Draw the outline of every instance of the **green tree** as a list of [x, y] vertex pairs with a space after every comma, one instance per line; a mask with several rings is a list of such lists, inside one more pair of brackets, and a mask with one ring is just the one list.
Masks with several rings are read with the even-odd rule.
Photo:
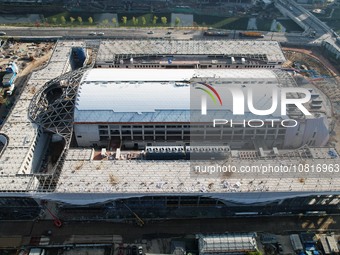
[[60, 19], [61, 23], [64, 24], [66, 23], [66, 20], [64, 16], [61, 16]]
[[89, 16], [88, 21], [90, 24], [93, 24], [93, 19], [94, 18], [90, 17]]
[[278, 22], [277, 21], [276, 28], [277, 32], [281, 32], [282, 30], [282, 25]]
[[161, 17], [161, 21], [164, 26], [167, 24], [167, 18], [165, 17]]
[[181, 21], [179, 17], [176, 17], [175, 20], [175, 26], [178, 26], [179, 25]]
[[136, 26], [137, 26], [139, 22], [138, 18], [133, 17], [132, 20], [133, 25]]
[[78, 16], [77, 19], [77, 20], [81, 25], [83, 21], [82, 18], [83, 17]]
[[109, 20], [108, 19], [104, 19], [102, 22], [103, 25], [106, 26], [109, 24]]
[[155, 25], [156, 25], [158, 18], [157, 16], [153, 16], [153, 19], [152, 24]]
[[57, 18], [55, 17], [52, 18], [52, 23], [56, 24], [57, 22]]
[[123, 24], [126, 25], [127, 23], [127, 17], [125, 16], [123, 16], [122, 19]]
[[142, 15], [141, 22], [142, 20], [142, 25], [145, 26], [146, 24], [146, 18], [143, 16]]
[[72, 24], [75, 20], [75, 18], [71, 17], [70, 16], [70, 21]]
[[112, 18], [112, 20], [111, 20], [114, 26], [116, 26], [117, 22], [116, 18]]

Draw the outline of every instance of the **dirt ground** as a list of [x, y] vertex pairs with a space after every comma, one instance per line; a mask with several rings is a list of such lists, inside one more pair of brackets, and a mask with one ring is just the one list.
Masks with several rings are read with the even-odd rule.
[[288, 60], [299, 60], [303, 62], [305, 62], [305, 64], [310, 64], [312, 68], [319, 72], [319, 73], [323, 75], [327, 75], [338, 78], [337, 79], [338, 83], [340, 83], [340, 74], [338, 70], [325, 58], [317, 52], [312, 52], [314, 51], [309, 50], [294, 48], [283, 48], [283, 50]]
[[8, 41], [0, 50], [0, 67], [3, 72], [6, 66], [9, 62], [15, 62], [20, 70], [18, 71], [25, 69], [25, 67], [31, 64], [35, 60], [39, 59], [44, 56], [48, 53], [51, 53], [54, 45], [55, 44], [50, 42], [38, 43], [32, 43], [10, 42]]
[[48, 61], [52, 54], [53, 50], [54, 43], [47, 42], [37, 44], [33, 43], [7, 42], [0, 50], [0, 71], [5, 71], [7, 65], [11, 62], [15, 62], [19, 68], [19, 72], [15, 81], [16, 89], [15, 93], [11, 96], [6, 96], [4, 89], [0, 94], [0, 118], [5, 119], [7, 114], [14, 103], [22, 88], [26, 84], [28, 76], [32, 71], [38, 68], [43, 66]]
[[40, 67], [46, 63], [50, 58], [52, 54], [52, 50], [51, 49], [48, 53], [37, 59], [35, 59], [26, 66], [24, 70], [23, 69], [21, 73], [19, 73], [19, 76], [23, 76], [28, 74], [32, 72], [35, 69]]

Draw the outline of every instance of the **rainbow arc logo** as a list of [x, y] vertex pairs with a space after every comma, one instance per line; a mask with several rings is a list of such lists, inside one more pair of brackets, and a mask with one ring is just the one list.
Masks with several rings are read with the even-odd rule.
[[208, 94], [213, 101], [216, 105], [218, 104], [216, 99], [218, 99], [220, 105], [222, 106], [222, 102], [221, 98], [219, 94], [212, 86], [212, 85], [202, 82], [198, 82], [199, 85], [202, 85], [200, 86], [196, 86], [195, 88], [203, 91]]

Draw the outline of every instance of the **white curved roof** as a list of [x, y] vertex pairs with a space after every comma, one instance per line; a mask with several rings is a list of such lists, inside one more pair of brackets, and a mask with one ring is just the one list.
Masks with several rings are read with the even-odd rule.
[[[213, 104], [208, 95], [208, 109], [223, 110], [214, 118], [222, 118], [231, 117], [233, 105], [231, 94], [227, 87], [236, 87], [243, 90], [245, 96], [247, 88], [252, 87], [254, 105], [259, 109], [269, 109], [272, 104], [272, 89], [281, 86], [279, 79], [272, 70], [256, 69], [225, 69], [221, 70], [211, 69], [204, 70], [200, 69], [177, 69], [173, 70], [163, 69], [92, 69], [85, 74], [81, 82], [78, 92], [75, 113], [75, 122], [170, 122], [174, 121], [185, 122], [190, 120], [190, 110], [201, 110], [201, 96], [204, 92], [193, 88], [200, 82], [208, 83], [214, 87], [220, 95], [223, 101], [223, 106]], [[276, 112], [272, 115], [279, 116]], [[245, 109], [247, 114], [247, 105]]]

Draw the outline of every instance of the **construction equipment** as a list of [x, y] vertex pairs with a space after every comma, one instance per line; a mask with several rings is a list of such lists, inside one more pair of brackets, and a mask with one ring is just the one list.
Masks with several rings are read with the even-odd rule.
[[258, 38], [264, 38], [264, 36], [261, 32], [251, 31], [247, 31], [245, 32], [239, 32], [239, 36], [242, 37]]

